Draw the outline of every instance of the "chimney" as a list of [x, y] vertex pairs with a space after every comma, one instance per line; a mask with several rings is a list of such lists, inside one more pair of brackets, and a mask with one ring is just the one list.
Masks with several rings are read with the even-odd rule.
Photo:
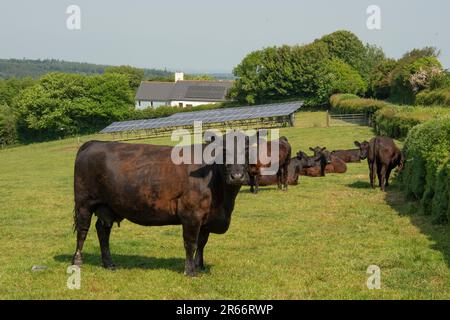
[[184, 80], [184, 73], [182, 72], [176, 72], [175, 75], [175, 82], [182, 81]]

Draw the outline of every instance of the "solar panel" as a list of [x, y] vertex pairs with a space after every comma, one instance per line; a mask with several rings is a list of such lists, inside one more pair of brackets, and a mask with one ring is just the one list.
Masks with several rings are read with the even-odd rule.
[[217, 123], [233, 121], [284, 116], [290, 115], [296, 111], [302, 106], [302, 102], [287, 102], [289, 103], [270, 104], [264, 105], [229, 108], [222, 108], [210, 110], [185, 112], [177, 113], [168, 117], [143, 120], [135, 120], [119, 122], [114, 122], [99, 133], [109, 133], [131, 131], [169, 127], [176, 127], [192, 125], [194, 121], [201, 121], [204, 123]]

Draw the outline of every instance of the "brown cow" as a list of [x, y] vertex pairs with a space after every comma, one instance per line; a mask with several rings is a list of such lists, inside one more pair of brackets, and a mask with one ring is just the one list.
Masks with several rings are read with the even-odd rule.
[[374, 188], [375, 176], [375, 172], [376, 170], [379, 185], [382, 191], [385, 191], [387, 186], [389, 186], [389, 177], [393, 169], [397, 167], [399, 171], [402, 171], [405, 160], [403, 154], [391, 138], [378, 136], [369, 141], [367, 156], [367, 162], [369, 165], [369, 175], [371, 188]]
[[[283, 136], [278, 139], [278, 141], [265, 142], [267, 147], [267, 156], [270, 157], [271, 155], [272, 142], [275, 148], [278, 148], [279, 158], [275, 164], [271, 163], [265, 164], [261, 163], [261, 159], [258, 158], [256, 164], [250, 164], [248, 167], [248, 171], [250, 182], [250, 191], [255, 194], [258, 193], [259, 183], [262, 177], [261, 172], [261, 168], [267, 168], [274, 165], [278, 165], [278, 170], [276, 175], [277, 179], [278, 188], [287, 191], [288, 187], [288, 167], [290, 162], [291, 154], [291, 147], [289, 143], [287, 138]], [[259, 135], [257, 135], [258, 141], [257, 147], [260, 148], [259, 143]]]
[[367, 140], [361, 143], [357, 141], [353, 142], [358, 148], [359, 149], [339, 150], [335, 150], [331, 152], [331, 156], [336, 156], [344, 161], [344, 162], [349, 163], [358, 163], [362, 160], [366, 159], [367, 157], [367, 149], [364, 148], [364, 145], [368, 145], [368, 144]]
[[[320, 176], [324, 176], [326, 172], [327, 173], [346, 173], [347, 169], [346, 163], [338, 157], [333, 155], [330, 151], [326, 150], [326, 147], [322, 148], [318, 146], [314, 148], [309, 149], [314, 152], [314, 156], [319, 157], [326, 160], [321, 160], [320, 171], [319, 170]], [[308, 175], [317, 176], [317, 169], [311, 168], [308, 171], [307, 169]]]
[[[113, 142], [90, 141], [81, 146], [77, 154], [75, 162], [74, 185], [75, 204], [74, 223], [77, 234], [77, 244], [72, 263], [76, 265], [82, 265], [82, 250], [91, 222], [91, 217], [95, 213], [98, 218], [96, 225], [100, 245], [103, 266], [110, 269], [114, 268], [109, 249], [109, 238], [113, 223], [126, 219], [134, 223], [145, 226], [182, 225], [184, 244], [186, 253], [185, 274], [191, 276], [195, 275], [196, 269], [204, 269], [203, 252], [210, 233], [224, 234], [229, 226], [237, 194], [247, 178], [247, 164], [226, 163], [222, 160], [209, 164], [175, 164], [172, 160], [172, 147], [143, 144], [132, 144]], [[235, 158], [246, 150], [245, 146], [234, 152]], [[232, 151], [223, 148], [223, 152], [216, 157], [223, 157]]]
[[[298, 185], [298, 180], [303, 168], [307, 166], [307, 162], [296, 157], [290, 159], [290, 162], [288, 168], [288, 182], [287, 180], [288, 185]], [[263, 186], [276, 185], [278, 184], [278, 175], [262, 175], [259, 180], [259, 186]]]
[[404, 164], [404, 157], [402, 153], [391, 138], [378, 136], [370, 140], [368, 147], [368, 158], [367, 156], [370, 174], [369, 173], [371, 187], [374, 188], [375, 171], [376, 171], [380, 187], [382, 191], [385, 191], [385, 187], [389, 185], [389, 179], [391, 171], [398, 166], [400, 172], [403, 168]]

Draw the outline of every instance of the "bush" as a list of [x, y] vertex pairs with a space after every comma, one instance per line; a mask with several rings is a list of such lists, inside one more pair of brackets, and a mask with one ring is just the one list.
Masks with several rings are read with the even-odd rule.
[[435, 90], [430, 90], [428, 89], [421, 92], [417, 94], [416, 99], [416, 105], [423, 105], [427, 106], [436, 105], [441, 105], [450, 106], [450, 87], [446, 87], [448, 88], [444, 88]]
[[434, 119], [446, 114], [450, 114], [450, 110], [446, 108], [438, 107], [397, 106], [393, 105], [389, 105], [377, 111], [372, 118], [377, 134], [384, 135], [394, 138], [405, 138], [410, 130], [415, 126], [429, 120]]
[[331, 111], [337, 113], [364, 113], [370, 115], [376, 112], [376, 111], [389, 105], [389, 104], [385, 102], [380, 100], [370, 99], [364, 99], [359, 97], [355, 95], [343, 94], [332, 95], [330, 99]]
[[450, 181], [449, 178], [449, 168], [450, 130], [450, 117], [442, 117], [444, 118], [431, 120], [416, 126], [410, 130], [403, 149], [406, 157], [405, 167], [400, 176], [401, 181], [405, 188], [408, 197], [413, 199], [420, 200], [420, 206], [423, 213], [433, 215], [434, 221], [441, 222], [448, 220], [448, 193]]
[[6, 145], [13, 144], [17, 141], [16, 121], [16, 117], [13, 111], [9, 106], [5, 105], [0, 105], [0, 145]]

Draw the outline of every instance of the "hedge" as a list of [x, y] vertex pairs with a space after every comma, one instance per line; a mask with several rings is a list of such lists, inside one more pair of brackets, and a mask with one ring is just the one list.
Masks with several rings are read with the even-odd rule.
[[432, 215], [435, 222], [439, 222], [450, 221], [449, 210], [450, 170], [449, 166], [450, 138], [450, 117], [445, 117], [438, 119], [430, 120], [411, 129], [406, 139], [403, 151], [406, 157], [405, 169], [400, 173], [400, 181], [404, 186], [407, 196], [412, 199], [420, 200], [420, 208], [423, 213]]
[[389, 105], [375, 112], [372, 118], [376, 133], [382, 135], [386, 135], [395, 138], [405, 138], [410, 130], [417, 125], [433, 119], [438, 118], [450, 113], [450, 109], [443, 107], [422, 107]]
[[445, 88], [433, 90], [424, 90], [416, 95], [416, 105], [422, 105], [426, 106], [435, 105], [450, 106], [450, 87]]
[[335, 113], [364, 113], [369, 115], [372, 114], [378, 110], [385, 107], [389, 105], [388, 103], [380, 100], [372, 99], [367, 99], [361, 98], [355, 95], [349, 94], [336, 94], [330, 97], [331, 111]]

